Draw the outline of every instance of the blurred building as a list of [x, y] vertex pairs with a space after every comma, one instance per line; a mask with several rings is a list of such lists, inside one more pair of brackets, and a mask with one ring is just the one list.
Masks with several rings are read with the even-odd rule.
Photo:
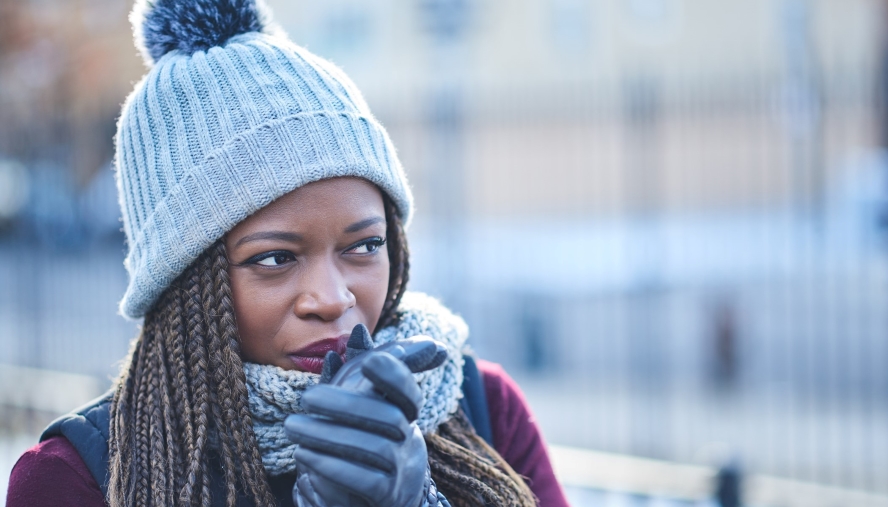
[[[781, 204], [798, 198], [818, 202], [848, 151], [871, 149], [879, 139], [872, 107], [882, 48], [882, 8], [878, 0], [708, 2], [704, 0], [672, 0], [509, 2], [454, 0], [388, 0], [369, 4], [353, 0], [324, 2], [270, 2], [280, 23], [296, 41], [340, 64], [359, 84], [376, 112], [392, 132], [423, 204], [436, 176], [430, 175], [435, 100], [446, 85], [459, 94], [461, 168], [467, 208], [473, 217], [548, 216], [611, 216], [634, 212], [695, 211]], [[25, 2], [4, 1], [0, 33], [0, 154], [29, 163], [51, 163], [75, 172], [81, 186], [110, 159], [115, 118], [122, 100], [145, 69], [131, 43], [127, 1], [119, 0], [80, 0], [62, 3], [32, 0]], [[435, 9], [464, 11], [461, 34], [443, 42], [430, 31], [427, 12]]]
[[[443, 81], [458, 82], [464, 118], [464, 158], [468, 203], [473, 216], [503, 216], [547, 214], [598, 216], [638, 210], [676, 211], [725, 209], [780, 204], [801, 195], [822, 194], [830, 171], [838, 170], [849, 149], [867, 150], [875, 144], [871, 103], [882, 47], [882, 3], [874, 0], [709, 2], [704, 0], [673, 0], [510, 2], [506, 5], [490, 1], [387, 1], [370, 4], [344, 0], [320, 3], [271, 3], [291, 37], [342, 65], [358, 83], [377, 113], [391, 130], [419, 191], [428, 193], [423, 134], [431, 117], [429, 101]], [[446, 54], [422, 21], [427, 4], [466, 5], [466, 28], [459, 40], [443, 43], [459, 46]], [[795, 158], [800, 136], [816, 137], [824, 174], [798, 174]]]

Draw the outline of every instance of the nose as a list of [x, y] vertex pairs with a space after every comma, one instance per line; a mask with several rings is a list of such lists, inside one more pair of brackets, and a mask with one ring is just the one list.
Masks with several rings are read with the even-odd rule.
[[304, 275], [299, 281], [300, 287], [294, 306], [294, 311], [297, 316], [304, 319], [319, 319], [325, 321], [334, 321], [344, 315], [347, 310], [355, 306], [356, 300], [354, 294], [349, 290], [345, 278], [335, 262], [329, 259], [312, 263], [308, 266]]

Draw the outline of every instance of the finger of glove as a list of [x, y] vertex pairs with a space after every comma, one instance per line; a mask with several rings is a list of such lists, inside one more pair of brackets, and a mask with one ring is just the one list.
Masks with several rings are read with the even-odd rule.
[[297, 477], [296, 483], [292, 491], [293, 503], [298, 507], [326, 507], [326, 503], [315, 490], [315, 488], [308, 474], [302, 474]]
[[323, 416], [336, 423], [376, 434], [397, 442], [403, 441], [412, 430], [407, 419], [398, 407], [386, 401], [373, 398], [347, 390], [330, 386], [316, 386], [306, 391], [302, 398], [302, 406], [309, 414]]
[[397, 465], [396, 455], [397, 443], [375, 434], [344, 426], [340, 426], [328, 421], [311, 416], [299, 414], [288, 416], [285, 422], [285, 432], [288, 438], [299, 446], [327, 455], [337, 457], [349, 462], [358, 463], [389, 473], [394, 473]]
[[411, 372], [403, 362], [386, 353], [374, 352], [363, 361], [361, 371], [373, 384], [374, 388], [388, 400], [399, 407], [409, 422], [416, 420], [422, 399], [422, 395], [419, 387]]
[[326, 455], [300, 446], [294, 451], [292, 455], [300, 472], [317, 475], [326, 480], [369, 501], [373, 505], [382, 505], [382, 501], [393, 492], [395, 485], [394, 477], [377, 470], [372, 469], [335, 457]]
[[332, 350], [327, 352], [322, 368], [321, 375], [319, 382], [321, 384], [328, 384], [344, 364], [341, 356]]
[[373, 348], [373, 346], [369, 331], [363, 324], [358, 324], [353, 329], [347, 343], [346, 354], [346, 361], [350, 360], [359, 355]]
[[403, 361], [414, 374], [436, 368], [447, 358], [447, 352], [443, 345], [429, 337], [422, 335], [418, 335], [409, 338], [388, 343], [374, 349], [374, 351], [384, 351]]
[[422, 348], [412, 353], [408, 352], [402, 359], [404, 362], [413, 373], [418, 373], [434, 369], [443, 364], [447, 357], [446, 349], [441, 345], [432, 341]]

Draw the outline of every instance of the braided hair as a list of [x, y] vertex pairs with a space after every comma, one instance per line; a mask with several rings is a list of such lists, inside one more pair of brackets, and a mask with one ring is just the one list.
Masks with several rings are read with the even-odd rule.
[[[239, 491], [258, 506], [276, 505], [266, 476], [253, 429], [233, 307], [225, 246], [221, 240], [212, 245], [173, 282], [146, 316], [140, 335], [133, 342], [130, 353], [118, 379], [112, 401], [109, 444], [110, 472], [108, 499], [110, 507], [137, 506], [210, 506], [210, 460], [218, 460], [222, 465], [226, 506], [235, 507]], [[433, 478], [453, 506], [535, 506], [531, 491], [506, 462], [479, 438], [460, 412], [426, 438]], [[398, 323], [396, 310], [406, 289], [409, 269], [409, 253], [402, 223], [391, 200], [383, 193], [387, 227], [388, 253], [391, 267], [387, 295], [377, 329]]]

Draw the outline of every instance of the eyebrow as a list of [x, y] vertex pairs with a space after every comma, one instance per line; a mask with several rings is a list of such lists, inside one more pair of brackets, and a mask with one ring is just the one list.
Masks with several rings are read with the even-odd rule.
[[346, 227], [344, 230], [345, 233], [353, 233], [361, 230], [381, 222], [385, 223], [385, 218], [377, 216], [362, 220]]
[[263, 231], [245, 236], [238, 240], [235, 244], [235, 246], [239, 246], [244, 243], [260, 240], [280, 240], [290, 242], [298, 242], [303, 239], [301, 235], [295, 233], [280, 231]]

